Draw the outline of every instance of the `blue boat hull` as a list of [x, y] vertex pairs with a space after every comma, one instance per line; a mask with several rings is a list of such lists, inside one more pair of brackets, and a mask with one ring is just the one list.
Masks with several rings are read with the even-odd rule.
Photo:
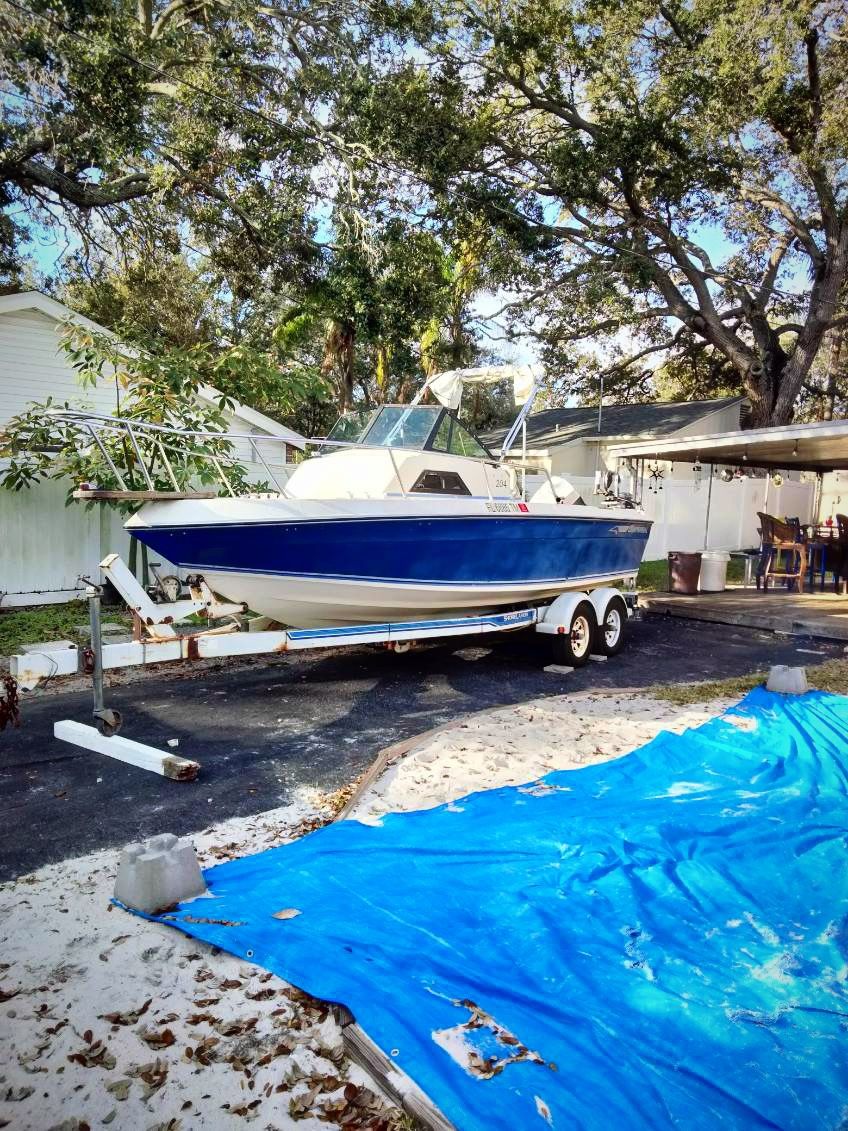
[[131, 532], [153, 551], [186, 571], [202, 573], [217, 591], [285, 623], [298, 625], [358, 623], [415, 617], [423, 611], [442, 613], [513, 605], [633, 573], [639, 566], [650, 529], [648, 520], [613, 517], [536, 516], [527, 512], [504, 515], [409, 516], [373, 517], [135, 527]]

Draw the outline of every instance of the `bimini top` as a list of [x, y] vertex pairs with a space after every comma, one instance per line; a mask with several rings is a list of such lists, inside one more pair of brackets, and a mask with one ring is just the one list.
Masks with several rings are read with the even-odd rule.
[[527, 404], [535, 393], [537, 386], [536, 373], [531, 365], [494, 365], [484, 367], [448, 370], [433, 376], [427, 380], [416, 398], [417, 403], [428, 389], [442, 405], [455, 411], [460, 407], [463, 389], [466, 385], [475, 386], [498, 383], [505, 380], [511, 380], [513, 384], [513, 398], [516, 406]]

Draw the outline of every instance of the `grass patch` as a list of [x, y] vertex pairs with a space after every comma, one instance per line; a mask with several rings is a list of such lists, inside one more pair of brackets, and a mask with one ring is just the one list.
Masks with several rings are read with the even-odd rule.
[[[678, 705], [686, 705], [704, 702], [718, 698], [738, 698], [764, 682], [769, 674], [766, 670], [737, 677], [689, 684], [659, 684], [648, 688], [648, 694]], [[806, 667], [809, 686], [818, 690], [837, 694], [848, 695], [848, 660], [837, 659]]]
[[[89, 617], [88, 604], [86, 600], [75, 600], [68, 602], [25, 609], [0, 610], [0, 655], [8, 656], [18, 651], [21, 645], [38, 643], [66, 638], [76, 642], [88, 639], [88, 628], [83, 632], [76, 631], [76, 626], [87, 625]], [[131, 628], [131, 618], [124, 606], [104, 606], [101, 613], [103, 622], [121, 623]]]
[[[666, 591], [668, 587], [668, 571], [667, 558], [658, 560], [645, 561], [640, 565], [636, 582], [637, 589], [647, 592]], [[734, 583], [741, 582], [744, 578], [744, 560], [740, 558], [731, 558], [727, 570], [727, 583]]]

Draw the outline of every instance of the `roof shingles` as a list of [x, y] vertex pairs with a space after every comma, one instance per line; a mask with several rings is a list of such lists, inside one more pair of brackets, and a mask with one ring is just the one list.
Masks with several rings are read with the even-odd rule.
[[[569, 443], [577, 439], [600, 435], [609, 437], [622, 436], [647, 438], [671, 434], [721, 409], [736, 404], [742, 405], [744, 397], [729, 397], [712, 400], [683, 402], [659, 402], [640, 404], [604, 405], [598, 429], [598, 407], [548, 409], [533, 413], [527, 418], [527, 443], [537, 447]], [[482, 439], [490, 445], [500, 443], [506, 434], [506, 428], [486, 434]]]

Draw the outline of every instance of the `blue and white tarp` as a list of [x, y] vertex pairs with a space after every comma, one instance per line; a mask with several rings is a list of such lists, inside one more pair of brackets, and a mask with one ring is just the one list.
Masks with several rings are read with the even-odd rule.
[[529, 1128], [845, 1128], [848, 1111], [848, 698], [817, 693], [787, 698], [756, 689], [728, 714], [679, 736], [665, 733], [623, 759], [551, 775], [527, 787], [494, 789], [433, 810], [386, 817], [378, 828], [349, 821], [328, 826], [292, 844], [212, 868], [206, 874], [214, 899], [186, 904], [164, 921], [264, 966], [318, 997], [347, 1004], [364, 1029], [460, 1128]]

